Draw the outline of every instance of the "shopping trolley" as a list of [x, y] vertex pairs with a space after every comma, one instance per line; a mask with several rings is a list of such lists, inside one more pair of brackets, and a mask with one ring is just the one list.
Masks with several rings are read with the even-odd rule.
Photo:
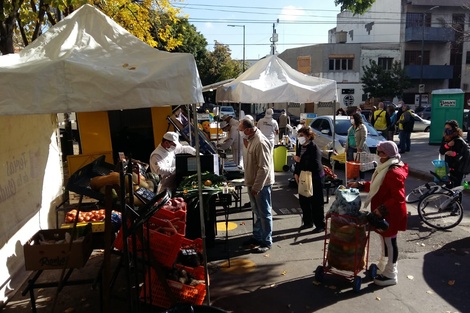
[[[315, 279], [319, 282], [323, 282], [325, 274], [329, 273], [346, 278], [352, 282], [354, 291], [359, 292], [361, 288], [362, 278], [358, 273], [365, 271], [373, 278], [377, 273], [377, 266], [371, 263], [368, 273], [367, 270], [369, 254], [370, 230], [365, 215], [358, 217], [333, 213], [327, 213], [326, 218], [323, 263], [316, 268], [315, 273]], [[330, 227], [327, 226], [330, 221]]]

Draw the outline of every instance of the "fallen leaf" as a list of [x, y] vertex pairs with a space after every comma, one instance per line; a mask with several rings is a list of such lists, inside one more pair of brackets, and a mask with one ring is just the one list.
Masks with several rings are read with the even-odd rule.
[[448, 283], [449, 286], [453, 286], [455, 284], [455, 280], [449, 280]]
[[425, 247], [425, 244], [423, 243], [420, 244], [422, 245], [420, 246]]
[[425, 292], [429, 294], [434, 294], [433, 291], [429, 290]]
[[264, 257], [269, 257], [270, 255], [269, 254], [265, 254]]
[[410, 275], [409, 275], [406, 277], [410, 280], [413, 280], [414, 278], [414, 276]]
[[66, 309], [65, 308], [64, 313], [71, 313], [75, 312], [75, 309], [71, 307], [70, 307]]
[[376, 297], [377, 302], [378, 301], [381, 301], [381, 298], [380, 297]]
[[280, 274], [285, 275], [287, 274], [287, 271], [284, 271]]
[[124, 67], [128, 67], [128, 65], [129, 64], [125, 63], [121, 66]]
[[276, 286], [275, 284], [271, 284], [270, 287], [272, 288]]
[[315, 280], [311, 283], [317, 286], [321, 284], [322, 283], [316, 280]]
[[127, 69], [131, 70], [135, 70], [137, 68], [135, 67], [130, 67]]

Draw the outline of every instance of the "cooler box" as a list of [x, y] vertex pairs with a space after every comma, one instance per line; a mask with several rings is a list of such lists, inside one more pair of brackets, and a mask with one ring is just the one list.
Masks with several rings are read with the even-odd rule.
[[286, 146], [282, 145], [278, 145], [274, 147], [273, 158], [274, 167], [274, 171], [279, 172], [285, 171], [283, 170], [284, 166], [287, 165], [287, 160], [288, 150]]

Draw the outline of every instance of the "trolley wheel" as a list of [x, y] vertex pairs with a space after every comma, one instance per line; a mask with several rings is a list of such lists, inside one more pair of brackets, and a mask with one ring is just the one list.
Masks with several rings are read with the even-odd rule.
[[324, 278], [324, 270], [323, 265], [322, 267], [321, 265], [317, 267], [315, 271], [315, 279], [319, 282], [323, 282]]
[[376, 264], [371, 264], [369, 267], [369, 272], [370, 278], [374, 279], [377, 275], [377, 272], [378, 268]]
[[362, 278], [358, 276], [357, 276], [355, 277], [354, 278], [353, 285], [353, 289], [355, 292], [359, 292], [361, 289]]

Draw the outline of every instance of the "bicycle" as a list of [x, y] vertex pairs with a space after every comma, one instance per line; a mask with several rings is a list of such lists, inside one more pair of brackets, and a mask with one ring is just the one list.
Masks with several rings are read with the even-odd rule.
[[462, 195], [463, 186], [458, 186], [450, 189], [451, 184], [448, 179], [441, 178], [435, 173], [430, 171], [431, 174], [436, 177], [437, 182], [429, 182], [415, 188], [406, 196], [405, 201], [408, 203], [414, 203], [418, 202], [418, 214], [423, 223], [434, 228], [442, 230], [453, 228], [459, 224], [463, 218]]
[[420, 200], [417, 208], [419, 217], [427, 225], [442, 230], [446, 230], [455, 227], [462, 221], [464, 213], [462, 203], [462, 190], [464, 190], [464, 186], [459, 186], [452, 188], [448, 188], [444, 186], [440, 186], [440, 191], [431, 193], [425, 196]]
[[421, 185], [417, 187], [412, 190], [406, 195], [405, 202], [410, 204], [414, 203], [418, 203], [421, 199], [430, 194], [441, 191], [441, 187], [449, 185], [449, 179], [444, 179], [440, 177], [434, 172], [430, 171], [431, 174], [436, 178], [435, 181], [426, 183]]

